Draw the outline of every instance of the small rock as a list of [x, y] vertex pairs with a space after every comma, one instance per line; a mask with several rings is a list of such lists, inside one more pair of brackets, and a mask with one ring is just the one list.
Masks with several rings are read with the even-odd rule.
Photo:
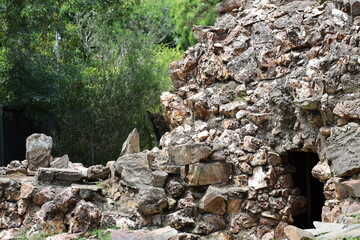
[[201, 198], [199, 204], [199, 208], [204, 211], [207, 212], [215, 214], [222, 215], [226, 213], [226, 204], [227, 198], [225, 195], [225, 191], [222, 189], [211, 186], [207, 189], [207, 190], [205, 195]]
[[157, 170], [152, 173], [152, 185], [153, 187], [157, 187], [162, 188], [164, 185], [167, 179], [168, 175], [168, 173], [161, 171]]
[[159, 188], [149, 187], [150, 188], [140, 190], [138, 200], [138, 209], [143, 215], [148, 216], [153, 215], [161, 212], [168, 207], [168, 204], [164, 189]]
[[66, 219], [66, 221], [69, 225], [69, 233], [83, 233], [90, 229], [99, 228], [100, 226], [100, 222], [102, 214], [101, 215], [101, 210], [94, 204], [90, 202], [86, 202], [85, 200], [81, 200], [81, 201], [77, 203], [75, 207], [71, 212], [67, 214]]
[[182, 180], [179, 178], [172, 178], [166, 185], [166, 190], [169, 195], [174, 198], [180, 197], [184, 191], [185, 189], [185, 187]]

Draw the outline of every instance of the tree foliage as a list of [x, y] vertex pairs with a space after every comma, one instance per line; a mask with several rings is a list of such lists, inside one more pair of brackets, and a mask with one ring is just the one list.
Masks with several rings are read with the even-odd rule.
[[[190, 31], [193, 24], [211, 24], [214, 20], [214, 7], [218, 1], [214, 0], [175, 0], [46, 0], [3, 0], [0, 4], [0, 90], [1, 104], [10, 104], [22, 109], [30, 116], [43, 120], [51, 116], [57, 118], [58, 128], [55, 138], [56, 145], [61, 153], [68, 153], [72, 156], [86, 156], [74, 161], [106, 161], [116, 158], [119, 153], [122, 143], [133, 128], [137, 127], [141, 135], [143, 147], [149, 147], [154, 144], [152, 127], [146, 112], [160, 112], [159, 96], [161, 92], [170, 90], [172, 86], [167, 71], [169, 63], [180, 58], [183, 49], [195, 43]], [[55, 53], [57, 33], [61, 36]]]

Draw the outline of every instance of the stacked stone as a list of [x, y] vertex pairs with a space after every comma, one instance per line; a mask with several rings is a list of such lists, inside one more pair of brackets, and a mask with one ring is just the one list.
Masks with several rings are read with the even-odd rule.
[[[353, 193], [350, 199], [346, 189], [341, 182], [357, 178], [360, 167], [359, 155], [360, 89], [359, 32], [358, 17], [350, 15], [350, 5], [346, 2], [327, 2], [323, 4], [313, 1], [297, 1], [281, 4], [263, 1], [248, 1], [226, 0], [219, 4], [217, 9], [220, 14], [214, 27], [194, 27], [194, 34], [199, 43], [187, 50], [183, 59], [172, 63], [170, 73], [175, 89], [172, 93], [163, 93], [161, 98], [165, 117], [174, 129], [162, 137], [161, 146], [167, 150], [170, 160], [181, 166], [181, 176], [189, 187], [201, 185], [196, 181], [204, 174], [209, 181], [203, 185], [215, 185], [226, 192], [218, 195], [226, 195], [228, 186], [248, 189], [241, 196], [236, 197], [236, 210], [229, 206], [229, 197], [223, 197], [223, 202], [227, 203], [224, 219], [231, 232], [243, 237], [245, 233], [264, 239], [281, 238], [282, 229], [293, 222], [293, 217], [305, 211], [306, 199], [299, 190], [293, 186], [292, 175], [297, 169], [287, 163], [287, 151], [306, 151], [318, 153], [320, 161], [312, 171], [313, 175], [326, 184], [324, 193], [327, 200], [323, 212], [323, 221], [340, 221], [340, 217], [355, 209], [359, 202]], [[225, 167], [231, 169], [228, 181], [211, 182], [213, 177]], [[204, 148], [209, 148], [203, 158], [188, 158], [176, 154], [190, 155], [198, 150], [186, 151], [198, 147], [201, 154]], [[340, 177], [339, 185], [344, 191], [333, 188], [334, 177]], [[217, 164], [216, 171], [207, 171]], [[205, 193], [212, 191], [210, 186]]]

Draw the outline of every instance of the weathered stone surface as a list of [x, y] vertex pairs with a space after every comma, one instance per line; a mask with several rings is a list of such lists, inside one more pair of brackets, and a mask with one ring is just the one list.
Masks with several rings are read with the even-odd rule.
[[170, 227], [163, 227], [165, 228], [160, 228], [155, 230], [149, 231], [151, 230], [139, 230], [131, 231], [123, 229], [119, 230], [113, 230], [111, 233], [111, 239], [114, 240], [141, 240], [145, 239], [152, 240], [167, 240], [171, 239], [176, 236], [178, 232], [174, 229]]
[[180, 210], [173, 213], [167, 215], [166, 220], [167, 224], [172, 227], [178, 230], [182, 230], [190, 228], [192, 228], [196, 225], [195, 224], [194, 218], [187, 216], [187, 214], [182, 210]]
[[150, 188], [140, 190], [138, 198], [138, 210], [143, 214], [147, 216], [156, 214], [157, 213], [161, 213], [164, 209], [168, 207], [168, 202], [164, 190], [160, 188], [148, 187]]
[[333, 113], [338, 116], [344, 118], [349, 118], [360, 119], [360, 99], [356, 99], [358, 100], [354, 100], [344, 101], [336, 104], [335, 108], [333, 109]]
[[20, 191], [20, 196], [18, 196], [22, 199], [27, 199], [32, 198], [32, 197], [34, 193], [35, 187], [32, 183], [28, 182], [23, 182], [25, 183], [22, 183]]
[[121, 156], [127, 154], [137, 153], [140, 152], [140, 138], [136, 128], [129, 134], [129, 135], [126, 141], [123, 143], [122, 148], [120, 155]]
[[167, 150], [170, 160], [174, 162], [177, 165], [187, 165], [197, 163], [207, 159], [211, 154], [211, 150], [209, 147], [202, 143], [196, 143], [194, 144], [188, 144], [173, 146], [168, 148]]
[[332, 170], [335, 176], [348, 176], [357, 172], [360, 171], [360, 160], [356, 153], [360, 152], [360, 128], [358, 124], [354, 123], [350, 123], [342, 127], [337, 127], [333, 128], [330, 138], [328, 138], [329, 142], [329, 145], [326, 149], [326, 155], [329, 161], [331, 162]]
[[230, 231], [232, 233], [237, 233], [241, 230], [255, 226], [259, 223], [257, 223], [258, 219], [252, 214], [248, 213], [238, 213], [240, 214], [233, 215], [231, 219], [230, 228], [231, 226]]
[[157, 171], [159, 170], [152, 172], [152, 185], [153, 187], [157, 187], [161, 188], [165, 185], [168, 175], [168, 173], [161, 171]]
[[99, 228], [100, 224], [101, 216], [102, 216], [101, 211], [96, 205], [90, 202], [86, 202], [85, 200], [82, 200], [78, 202], [73, 210], [67, 214], [66, 219], [66, 221], [69, 225], [69, 233], [74, 233], [85, 232], [90, 229]]
[[204, 235], [208, 235], [214, 232], [218, 231], [223, 230], [226, 226], [224, 219], [222, 216], [209, 214], [204, 214], [200, 220], [199, 224], [197, 225], [193, 231], [193, 233]]
[[230, 11], [243, 5], [243, 1], [239, 0], [226, 0], [217, 5], [216, 10], [218, 13], [222, 13]]
[[301, 229], [294, 226], [289, 225], [284, 228], [284, 232], [286, 236], [289, 240], [293, 240], [308, 239], [314, 239], [314, 235], [306, 231]]
[[174, 178], [167, 182], [166, 186], [166, 190], [168, 194], [172, 197], [176, 198], [181, 196], [185, 189], [185, 186], [183, 182], [180, 178]]
[[342, 186], [343, 184], [347, 190], [352, 197], [356, 198], [360, 198], [360, 180], [352, 180], [348, 181], [342, 182]]
[[207, 212], [215, 214], [222, 215], [226, 213], [226, 203], [227, 199], [226, 192], [222, 189], [211, 186], [209, 186], [207, 190], [205, 195], [201, 198], [199, 204], [199, 208], [204, 211]]
[[190, 186], [196, 186], [209, 185], [209, 184], [225, 182], [227, 181], [232, 171], [232, 167], [231, 164], [225, 163], [217, 163], [205, 164], [197, 163], [199, 164], [195, 164], [189, 165], [189, 171], [187, 177], [189, 187]]
[[223, 232], [217, 232], [210, 234], [211, 235], [201, 237], [201, 240], [232, 240], [233, 238], [229, 235]]
[[50, 167], [53, 168], [68, 168], [69, 166], [69, 161], [70, 163], [69, 158], [67, 154], [63, 156], [62, 157], [53, 159], [54, 160], [50, 162]]
[[53, 142], [52, 138], [43, 134], [34, 133], [26, 139], [26, 158], [28, 162], [28, 169], [32, 170], [36, 170], [41, 167], [49, 167], [52, 159], [51, 152], [53, 144]]
[[45, 188], [34, 194], [33, 198], [33, 202], [36, 204], [40, 205], [40, 206], [46, 203], [47, 202], [51, 201], [55, 196], [55, 192], [49, 188]]
[[121, 177], [123, 183], [130, 187], [138, 189], [145, 188], [149, 185], [151, 185], [152, 177], [152, 171], [150, 170], [147, 155], [146, 153], [137, 153], [133, 154], [129, 154], [122, 156], [116, 161], [115, 166], [117, 172]]
[[88, 180], [93, 181], [104, 180], [108, 178], [110, 173], [110, 169], [109, 167], [105, 167], [101, 165], [92, 165], [94, 166], [90, 166], [87, 171], [87, 176]]
[[79, 234], [72, 234], [66, 233], [62, 233], [60, 234], [59, 234], [52, 236], [46, 238], [46, 240], [73, 240], [78, 239], [82, 236]]
[[79, 182], [83, 180], [84, 178], [83, 174], [82, 172], [78, 170], [68, 169], [48, 168], [39, 168], [37, 174], [36, 173], [36, 178], [39, 183], [50, 183], [56, 184], [69, 185], [75, 182]]
[[314, 177], [322, 181], [326, 181], [326, 180], [330, 179], [331, 175], [331, 171], [330, 167], [327, 162], [320, 162], [315, 166], [314, 167], [311, 172]]

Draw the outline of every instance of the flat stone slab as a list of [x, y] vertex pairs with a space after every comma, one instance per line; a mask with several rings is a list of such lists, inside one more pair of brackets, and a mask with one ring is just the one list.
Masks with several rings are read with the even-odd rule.
[[333, 231], [337, 231], [341, 230], [347, 226], [345, 224], [333, 223], [328, 223], [316, 221], [314, 221], [313, 224], [315, 227], [315, 229], [307, 229], [305, 230], [316, 236], [320, 235], [321, 234], [325, 234]]
[[131, 231], [123, 229], [119, 230], [116, 230], [112, 231], [111, 235], [111, 239], [114, 240], [167, 240], [177, 235], [177, 230], [168, 226], [163, 228], [162, 228], [150, 231], [151, 230], [142, 230], [144, 229], [139, 230]]
[[226, 182], [228, 179], [232, 171], [232, 165], [228, 163], [211, 163], [207, 164], [197, 163], [199, 164], [195, 164], [189, 165], [189, 171], [187, 177], [189, 186], [200, 186], [212, 184], [217, 183]]
[[355, 225], [350, 225], [344, 229], [332, 231], [326, 234], [321, 235], [316, 237], [315, 239], [321, 240], [338, 239], [358, 238], [360, 237], [360, 224], [353, 224]]
[[79, 170], [68, 169], [54, 168], [39, 168], [37, 173], [36, 178], [39, 183], [48, 183], [64, 185], [70, 185], [75, 182], [81, 182], [85, 177], [81, 171]]

